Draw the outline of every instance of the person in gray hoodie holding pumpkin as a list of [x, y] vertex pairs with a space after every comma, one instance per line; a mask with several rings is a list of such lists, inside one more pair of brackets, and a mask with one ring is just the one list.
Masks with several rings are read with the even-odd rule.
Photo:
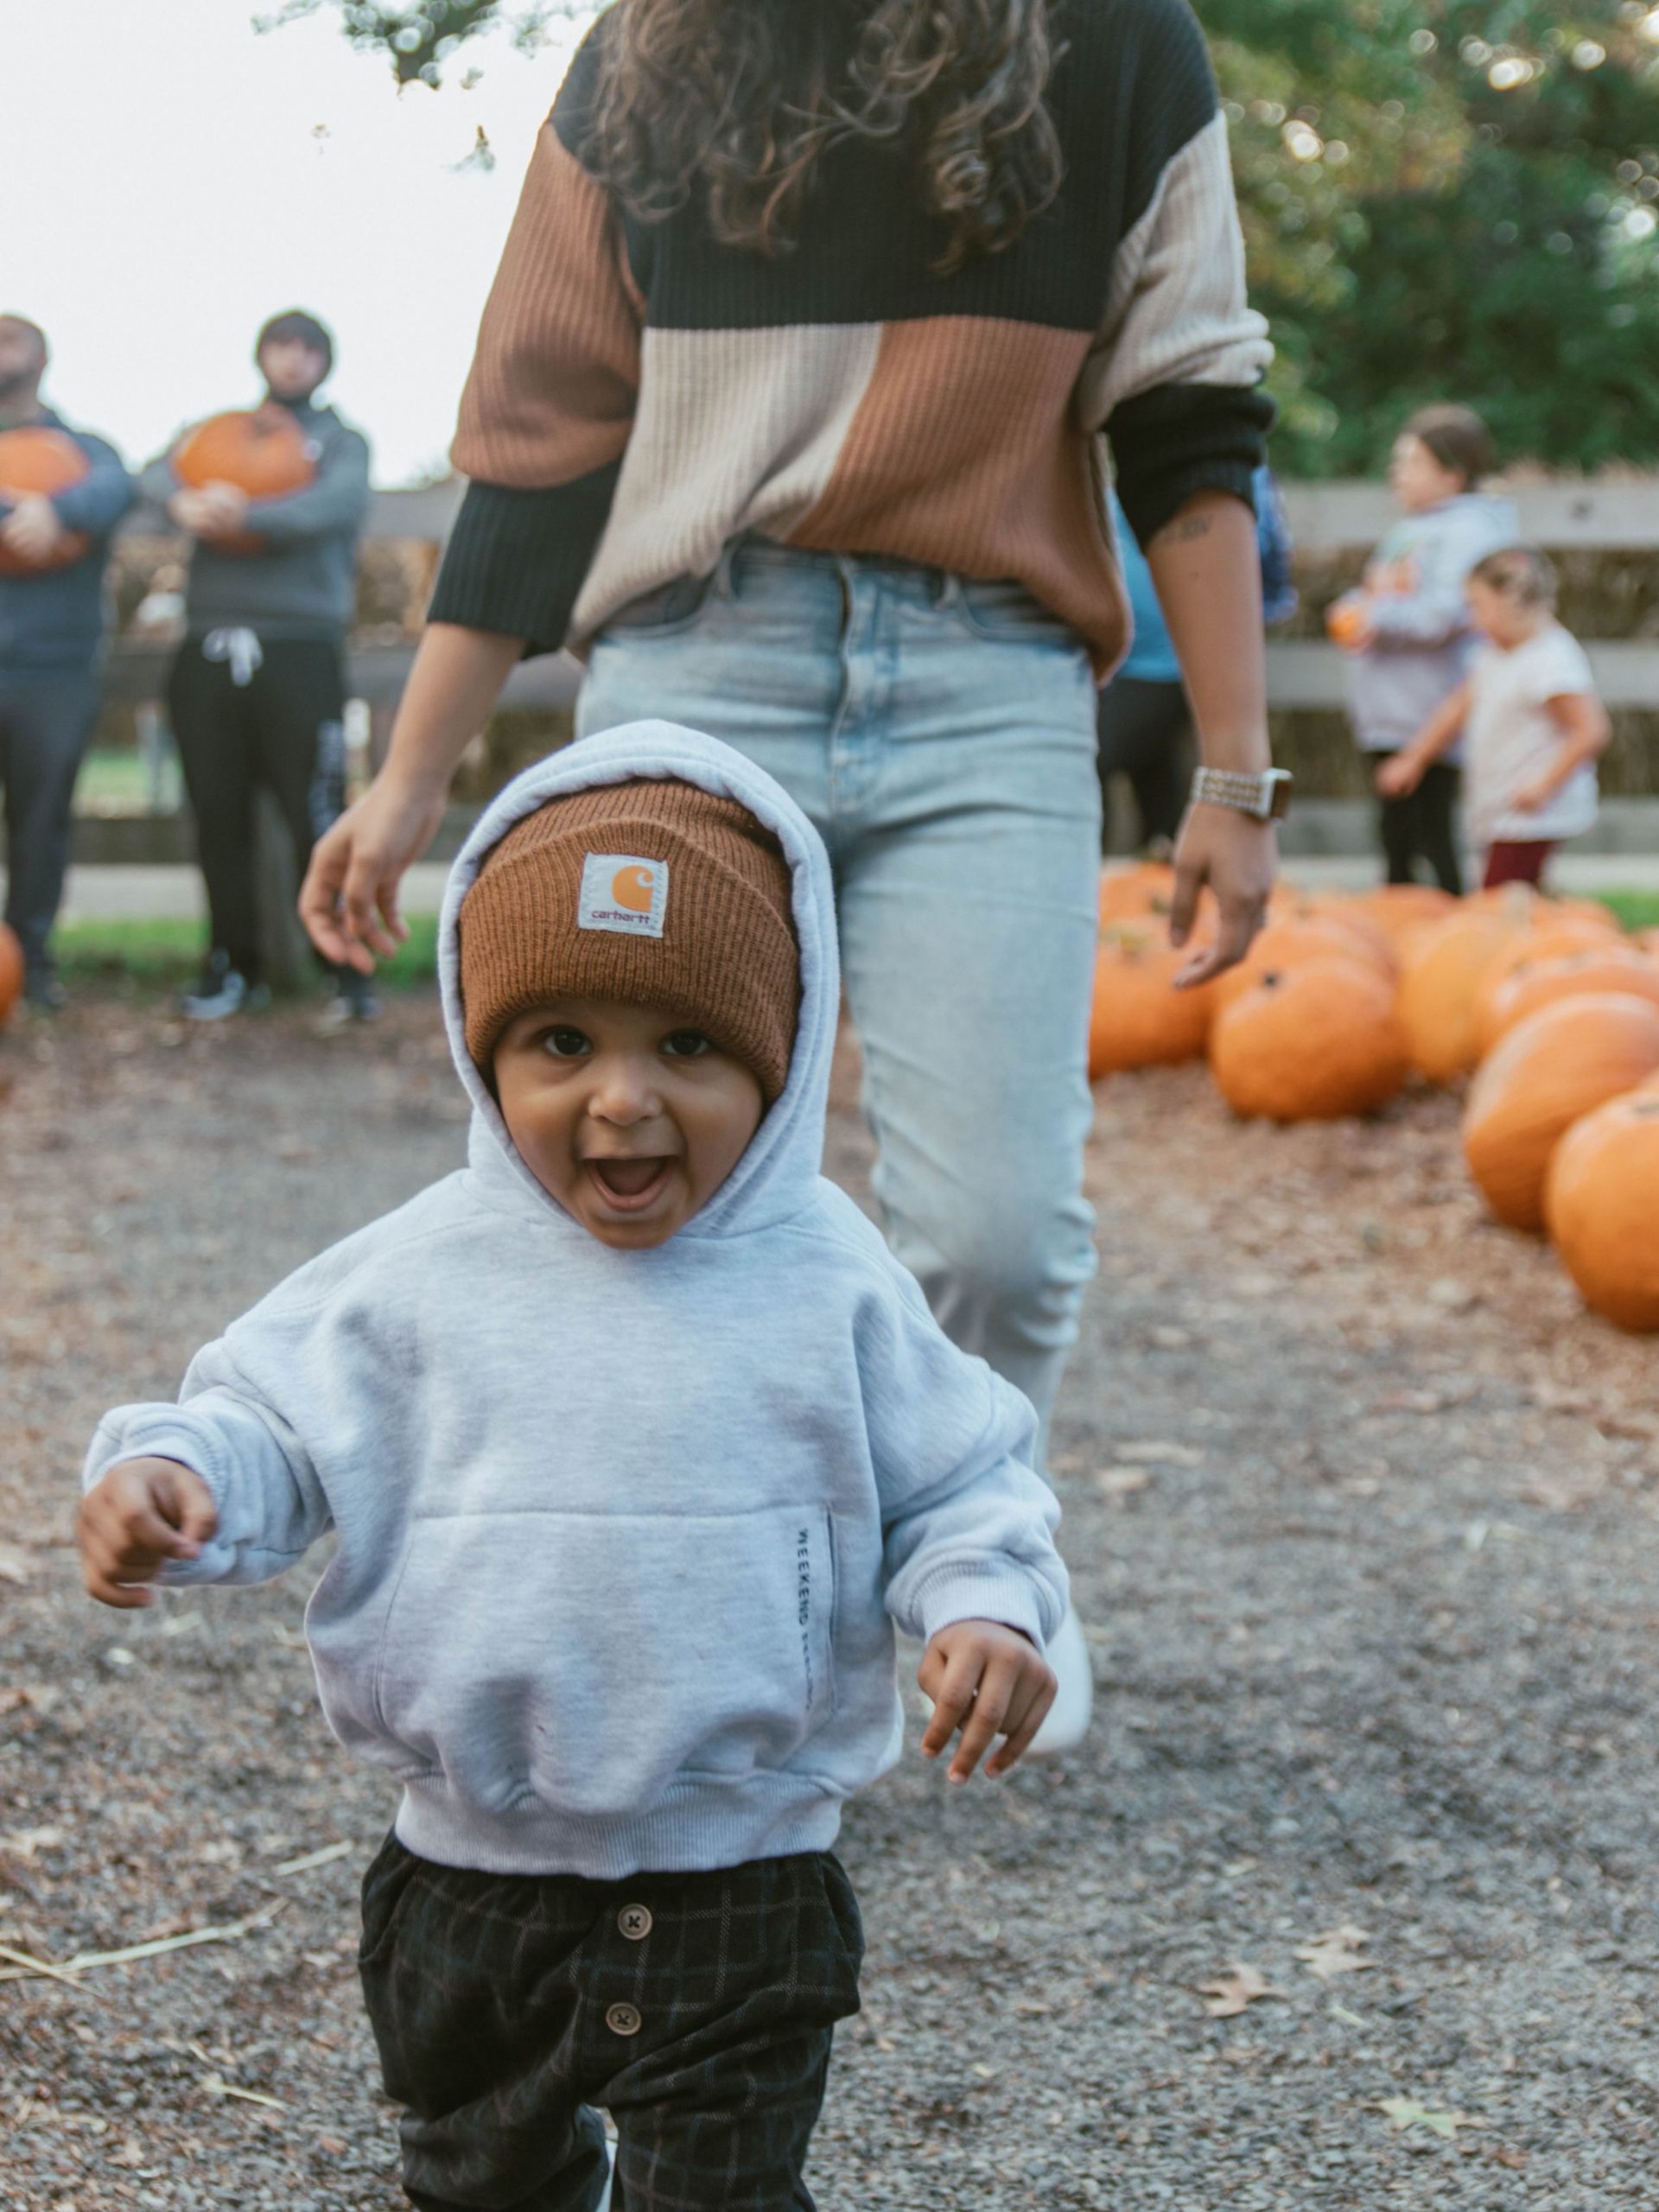
[[[1516, 540], [1519, 524], [1510, 499], [1477, 488], [1497, 464], [1492, 440], [1482, 418], [1465, 405], [1444, 404], [1420, 409], [1406, 423], [1392, 447], [1389, 481], [1402, 512], [1370, 557], [1361, 588], [1336, 601], [1325, 617], [1332, 639], [1349, 655], [1349, 706], [1356, 741], [1372, 772], [1402, 751], [1465, 680], [1477, 642], [1464, 593], [1465, 580], [1478, 560]], [[1463, 887], [1454, 818], [1459, 779], [1456, 749], [1436, 760], [1410, 791], [1380, 796], [1378, 825], [1389, 884], [1411, 883], [1421, 859], [1441, 887], [1456, 896]]]
[[1042, 1649], [1066, 1611], [1052, 1493], [1032, 1470], [1037, 1419], [1027, 1399], [945, 1337], [873, 1222], [820, 1169], [840, 988], [830, 860], [817, 833], [778, 783], [733, 748], [671, 724], [647, 721], [588, 740], [520, 777], [491, 806], [454, 868], [441, 925], [441, 973], [451, 1049], [474, 1109], [468, 1166], [305, 1266], [193, 1362], [179, 1403], [123, 1406], [102, 1422], [87, 1459], [79, 1538], [89, 1591], [117, 1607], [149, 1603], [148, 1583], [257, 1582], [282, 1573], [331, 1529], [338, 1542], [306, 1614], [324, 1712], [341, 1743], [402, 1784], [395, 1827], [365, 1878], [362, 1979], [390, 2093], [403, 2103], [405, 2189], [421, 2212], [596, 2212], [607, 2183], [600, 2105], [615, 2120], [618, 2212], [810, 2212], [801, 2167], [823, 2095], [834, 2021], [856, 2010], [861, 1939], [854, 1896], [832, 1850], [844, 1802], [898, 1759], [905, 1732], [894, 1670], [895, 1624], [925, 1645], [918, 1679], [935, 1705], [921, 1745], [957, 1782], [1009, 1769], [1030, 1745], [1054, 1694]]

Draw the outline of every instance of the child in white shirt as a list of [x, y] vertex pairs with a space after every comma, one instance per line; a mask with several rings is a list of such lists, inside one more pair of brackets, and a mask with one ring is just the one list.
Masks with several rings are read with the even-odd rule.
[[1556, 620], [1557, 575], [1546, 556], [1530, 547], [1515, 546], [1490, 554], [1471, 569], [1465, 587], [1472, 622], [1484, 641], [1465, 682], [1446, 698], [1408, 747], [1380, 766], [1376, 781], [1383, 797], [1400, 797], [1414, 790], [1428, 767], [1465, 735], [1466, 818], [1472, 842], [1484, 850], [1484, 887], [1517, 880], [1536, 887], [1556, 846], [1592, 827], [1599, 801], [1594, 763], [1610, 741], [1611, 726], [1582, 646]]

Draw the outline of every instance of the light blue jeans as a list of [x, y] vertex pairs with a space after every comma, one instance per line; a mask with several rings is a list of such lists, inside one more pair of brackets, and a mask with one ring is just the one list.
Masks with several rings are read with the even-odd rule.
[[714, 579], [676, 583], [628, 608], [596, 639], [578, 709], [579, 736], [656, 715], [694, 726], [741, 749], [788, 789], [825, 838], [834, 868], [845, 990], [864, 1052], [864, 1107], [880, 1149], [874, 1181], [892, 1249], [918, 1278], [946, 1332], [1028, 1393], [1046, 1427], [1084, 1290], [1094, 1269], [1093, 1213], [1082, 1195], [1083, 1148], [1092, 1116], [1085, 1065], [1099, 853], [1094, 681], [1080, 640], [1018, 585], [969, 583], [938, 572], [743, 541], [729, 548]]

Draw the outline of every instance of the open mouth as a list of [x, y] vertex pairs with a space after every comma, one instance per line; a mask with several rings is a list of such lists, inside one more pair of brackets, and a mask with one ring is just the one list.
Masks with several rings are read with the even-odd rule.
[[592, 1158], [585, 1163], [588, 1173], [611, 1210], [630, 1212], [645, 1211], [660, 1194], [666, 1185], [672, 1163], [666, 1156]]

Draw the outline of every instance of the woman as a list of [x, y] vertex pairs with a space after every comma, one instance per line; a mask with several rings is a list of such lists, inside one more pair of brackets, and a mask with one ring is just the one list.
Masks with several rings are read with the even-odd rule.
[[[1095, 1254], [1081, 1163], [1091, 1110], [1084, 1061], [1098, 864], [1094, 689], [1128, 643], [1124, 601], [1101, 503], [1098, 432], [1112, 441], [1122, 505], [1147, 544], [1210, 765], [1252, 774], [1268, 766], [1251, 478], [1271, 410], [1255, 390], [1270, 349], [1245, 297], [1225, 132], [1199, 32], [1183, 0], [1060, 7], [1030, 0], [617, 0], [581, 49], [538, 145], [484, 321], [454, 454], [471, 480], [381, 776], [316, 852], [302, 908], [318, 945], [365, 968], [400, 938], [396, 884], [435, 831], [453, 767], [518, 658], [569, 643], [589, 657], [578, 734], [657, 714], [700, 727], [747, 751], [791, 790], [824, 834], [836, 868], [846, 990], [860, 1034], [887, 1232], [950, 1334], [1028, 1392], [1046, 1425]], [[1218, 804], [1194, 806], [1183, 835], [1174, 938], [1186, 944], [1200, 886], [1214, 887], [1220, 922], [1185, 971], [1195, 982], [1237, 959], [1256, 928], [1274, 872], [1272, 826]]]

